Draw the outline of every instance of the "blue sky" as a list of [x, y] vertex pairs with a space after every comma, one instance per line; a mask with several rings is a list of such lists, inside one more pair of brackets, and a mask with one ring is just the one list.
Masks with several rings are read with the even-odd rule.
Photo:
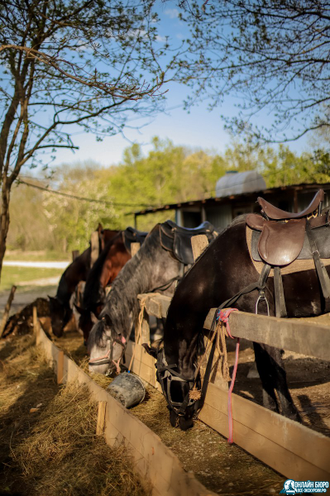
[[[207, 101], [192, 108], [189, 114], [183, 109], [183, 101], [188, 89], [175, 83], [168, 85], [166, 111], [148, 120], [135, 118], [128, 124], [139, 129], [126, 128], [125, 137], [120, 135], [105, 138], [102, 142], [96, 142], [94, 135], [82, 133], [72, 135], [75, 145], [79, 146], [79, 150], [74, 152], [63, 149], [58, 151], [56, 160], [52, 165], [71, 164], [92, 160], [103, 166], [108, 166], [119, 163], [123, 156], [124, 149], [134, 143], [139, 143], [145, 155], [152, 148], [151, 141], [152, 137], [157, 136], [163, 139], [169, 138], [176, 146], [183, 145], [193, 148], [201, 148], [207, 151], [212, 151], [222, 154], [232, 141], [229, 135], [224, 129], [224, 124], [220, 117], [221, 113], [227, 116], [235, 114], [234, 101], [227, 99], [222, 107], [217, 108], [210, 112]], [[162, 23], [160, 33], [170, 33], [173, 40], [180, 40], [185, 34], [183, 25], [177, 17], [177, 12], [171, 2], [161, 3], [160, 1], [159, 6]], [[291, 144], [290, 149], [300, 152], [309, 149], [307, 137], [298, 142]], [[264, 117], [257, 117], [257, 119], [271, 119], [271, 115], [264, 115]]]

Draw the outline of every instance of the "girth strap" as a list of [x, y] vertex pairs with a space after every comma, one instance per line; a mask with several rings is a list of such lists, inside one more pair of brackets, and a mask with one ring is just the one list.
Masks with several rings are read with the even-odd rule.
[[224, 308], [228, 308], [233, 306], [240, 297], [251, 292], [255, 290], [259, 290], [259, 293], [265, 289], [266, 284], [271, 268], [271, 266], [267, 264], [264, 264], [258, 281], [250, 284], [243, 289], [232, 297], [222, 303], [218, 308], [219, 311]]
[[321, 287], [322, 293], [325, 301], [325, 305], [324, 312], [330, 312], [330, 279], [325, 267], [321, 260], [319, 251], [313, 236], [313, 233], [309, 222], [307, 219], [306, 227], [306, 231], [309, 242], [315, 266]]
[[279, 318], [283, 318], [287, 317], [287, 313], [284, 292], [283, 283], [281, 271], [280, 267], [274, 267], [274, 274], [275, 308], [275, 316]]

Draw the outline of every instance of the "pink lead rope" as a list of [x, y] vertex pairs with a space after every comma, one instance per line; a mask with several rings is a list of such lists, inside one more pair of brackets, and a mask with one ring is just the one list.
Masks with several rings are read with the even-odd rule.
[[[231, 382], [228, 393], [228, 412], [229, 434], [228, 441], [230, 444], [233, 443], [233, 428], [232, 407], [232, 403], [231, 399], [235, 381], [236, 377], [238, 363], [239, 351], [239, 346], [240, 340], [241, 339], [237, 338], [235, 356], [235, 362]], [[217, 320], [225, 324], [227, 333], [230, 338], [235, 339], [232, 335], [230, 331], [229, 320], [229, 315], [234, 311], [238, 310], [235, 308], [230, 308], [226, 309], [218, 310], [217, 316]]]

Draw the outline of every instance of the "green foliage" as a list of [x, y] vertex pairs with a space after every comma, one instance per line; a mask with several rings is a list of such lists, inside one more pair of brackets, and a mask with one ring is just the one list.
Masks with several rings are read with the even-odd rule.
[[[114, 223], [111, 220], [116, 218], [116, 214], [111, 204], [109, 205], [106, 185], [99, 182], [97, 175], [98, 170], [94, 165], [85, 164], [71, 168], [64, 166], [58, 171], [58, 182], [60, 191], [72, 196], [68, 197], [47, 193], [43, 193], [43, 198], [42, 205], [44, 213], [48, 220], [48, 227], [53, 237], [59, 241], [61, 240], [63, 252], [74, 250], [84, 251], [88, 247], [90, 239], [91, 233], [95, 230], [100, 222], [105, 228]], [[75, 196], [97, 200], [97, 202], [81, 201], [72, 197]], [[102, 203], [103, 200], [108, 203]]]
[[11, 228], [7, 239], [8, 249], [33, 250], [48, 249], [52, 249], [56, 248], [56, 239], [49, 227], [49, 223], [42, 206], [42, 191], [28, 187], [23, 184], [19, 184], [13, 188], [12, 193], [10, 208]]
[[[101, 221], [103, 227], [113, 229], [123, 229], [134, 224], [134, 212], [140, 211], [147, 207], [155, 207], [215, 196], [215, 186], [218, 179], [228, 170], [244, 171], [249, 170], [257, 170], [265, 179], [268, 188], [278, 187], [293, 184], [330, 181], [330, 155], [320, 149], [312, 154], [303, 153], [299, 155], [282, 145], [277, 148], [257, 148], [249, 144], [234, 142], [225, 151], [223, 155], [215, 155], [203, 150], [190, 150], [181, 146], [175, 146], [170, 140], [162, 140], [155, 137], [153, 141], [153, 148], [147, 155], [143, 155], [141, 147], [135, 144], [125, 150], [122, 164], [103, 169], [94, 163], [75, 164], [71, 167], [62, 166], [49, 184], [50, 188], [76, 196], [95, 199], [105, 203], [92, 203], [36, 190], [20, 185], [14, 192], [11, 214], [12, 218], [12, 230], [10, 236], [10, 247], [18, 249], [22, 247], [21, 238], [25, 240], [24, 249], [50, 249], [52, 246], [66, 254], [75, 249], [82, 251], [88, 246], [91, 234]], [[174, 219], [174, 210], [168, 209], [164, 211], [138, 216], [138, 229], [148, 231], [158, 222], [162, 222], [169, 218]]]

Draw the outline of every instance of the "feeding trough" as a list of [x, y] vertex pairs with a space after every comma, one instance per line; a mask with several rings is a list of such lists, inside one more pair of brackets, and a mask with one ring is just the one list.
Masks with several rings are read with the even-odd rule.
[[139, 377], [131, 373], [125, 372], [118, 375], [107, 388], [110, 394], [120, 402], [124, 407], [129, 408], [135, 406], [143, 401], [145, 397], [145, 389], [144, 385], [142, 381]]

